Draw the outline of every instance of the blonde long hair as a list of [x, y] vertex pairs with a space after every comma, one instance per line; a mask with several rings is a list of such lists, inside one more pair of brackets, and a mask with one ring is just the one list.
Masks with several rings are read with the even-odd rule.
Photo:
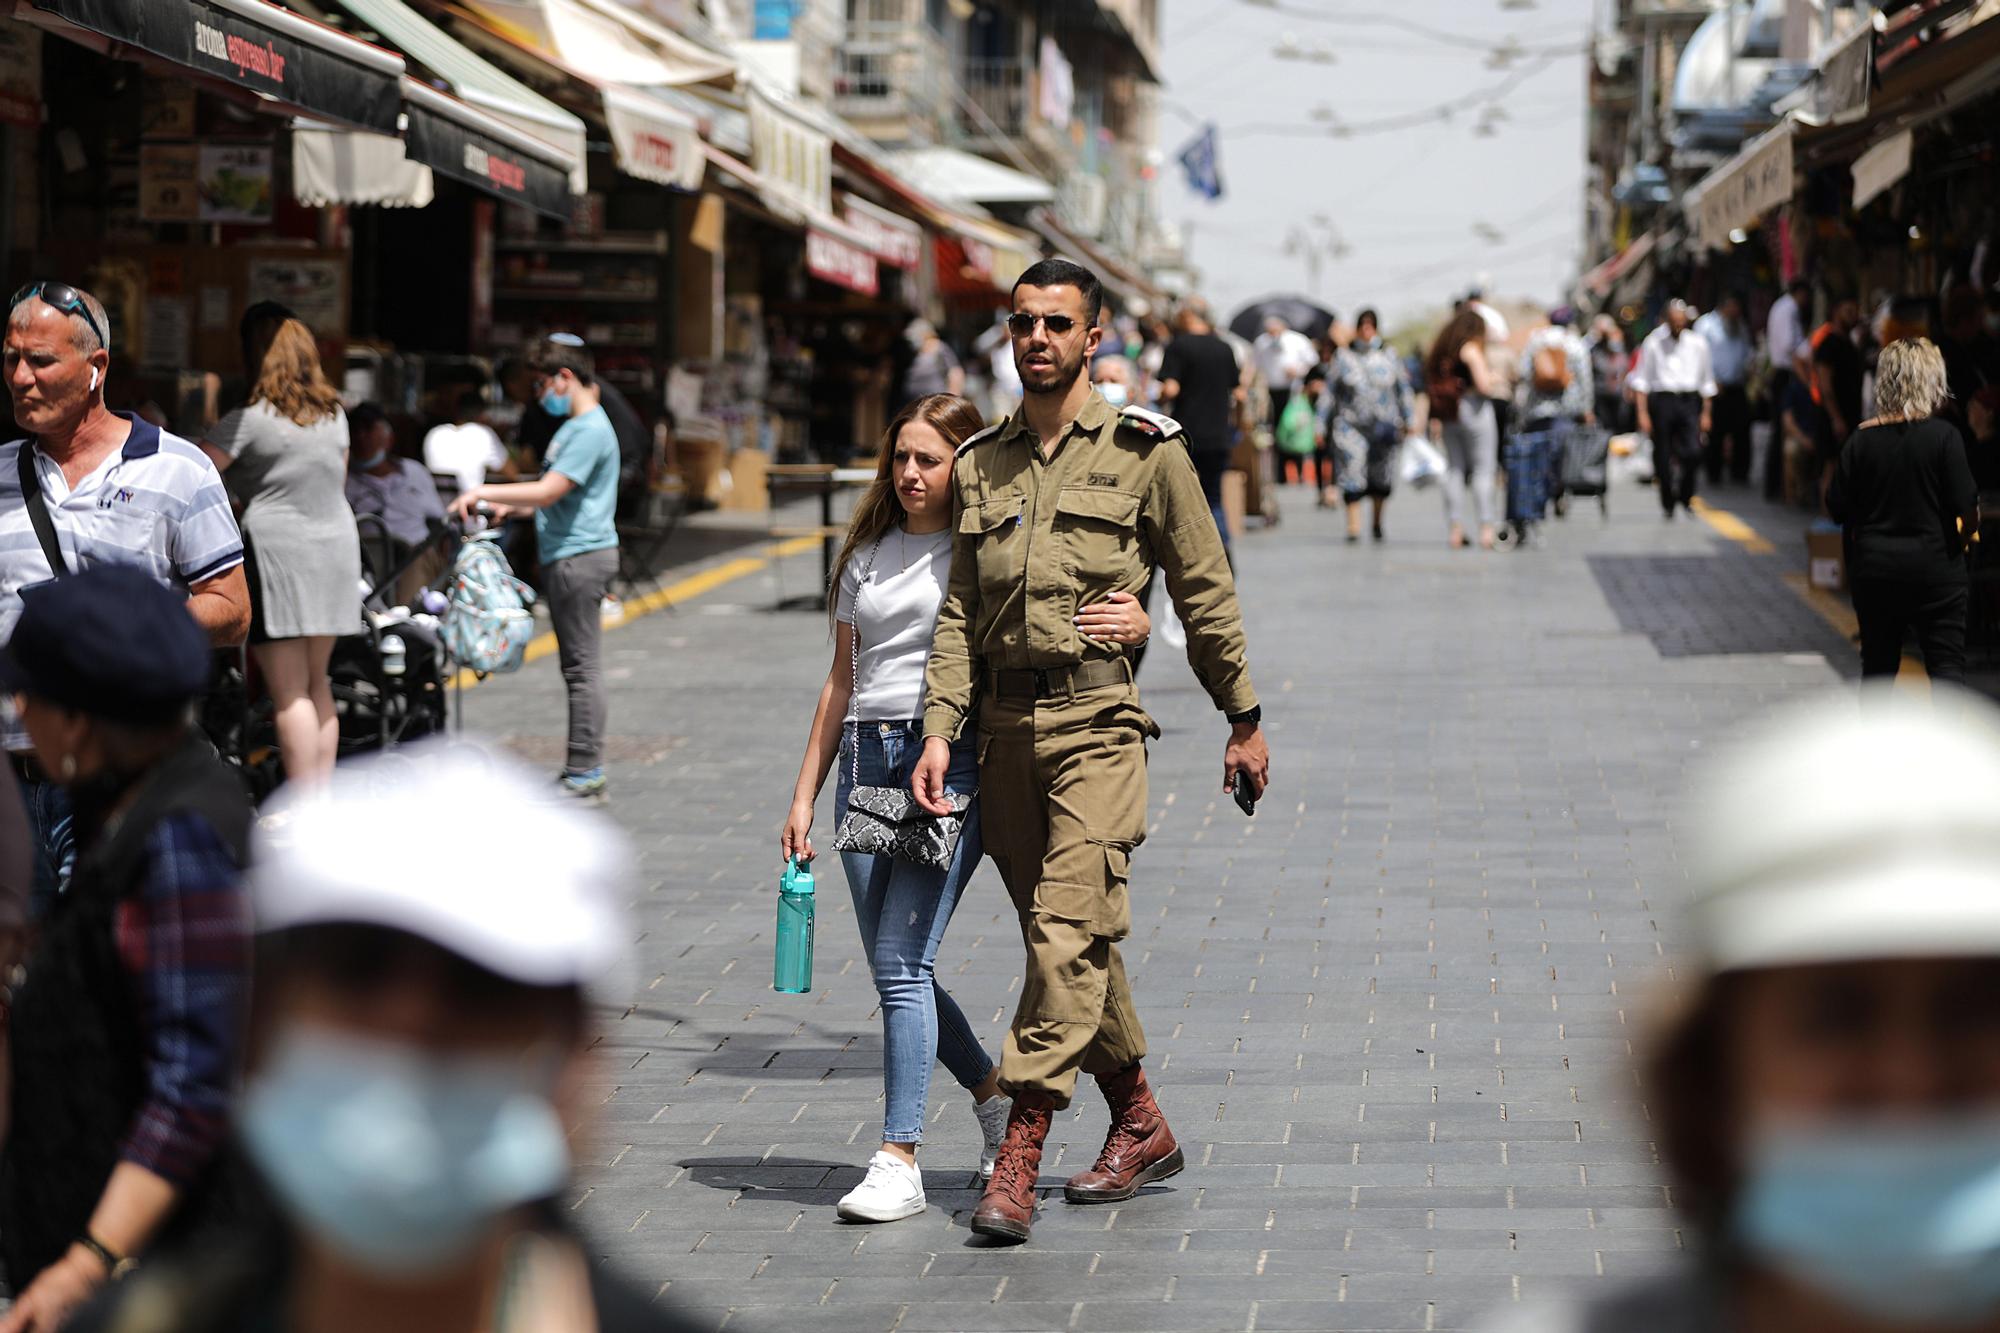
[[894, 456], [902, 429], [916, 419], [934, 428], [954, 450], [985, 427], [980, 411], [966, 398], [952, 394], [933, 394], [916, 399], [899, 411], [886, 428], [876, 476], [857, 502], [844, 543], [833, 566], [827, 600], [830, 625], [837, 625], [838, 593], [843, 573], [858, 550], [882, 538], [900, 519], [904, 511], [896, 493], [892, 475]]
[[1881, 350], [1877, 365], [1876, 404], [1879, 416], [1886, 420], [1920, 420], [1931, 416], [1948, 398], [1948, 380], [1944, 361], [1939, 349], [1927, 338], [1917, 337], [1893, 341]]
[[266, 402], [279, 414], [304, 427], [333, 416], [339, 409], [339, 397], [323, 374], [316, 344], [309, 328], [295, 318], [287, 318], [276, 328], [256, 370], [255, 382], [248, 399], [249, 403]]

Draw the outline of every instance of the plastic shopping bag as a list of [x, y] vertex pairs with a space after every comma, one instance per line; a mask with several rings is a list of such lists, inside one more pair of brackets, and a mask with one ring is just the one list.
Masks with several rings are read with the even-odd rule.
[[1426, 488], [1441, 480], [1447, 465], [1443, 453], [1424, 436], [1412, 434], [1403, 441], [1399, 471], [1401, 484], [1418, 489]]

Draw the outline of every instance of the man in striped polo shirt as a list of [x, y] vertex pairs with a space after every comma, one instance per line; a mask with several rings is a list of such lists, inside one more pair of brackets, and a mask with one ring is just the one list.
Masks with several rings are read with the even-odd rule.
[[[4, 341], [4, 370], [15, 419], [29, 437], [0, 445], [0, 642], [10, 637], [21, 609], [21, 588], [105, 563], [133, 565], [187, 596], [187, 608], [217, 647], [242, 643], [251, 618], [241, 539], [219, 473], [196, 446], [127, 413], [105, 408], [109, 323], [102, 304], [87, 293], [57, 282], [37, 282], [16, 293], [10, 301]], [[67, 798], [37, 763], [9, 700], [0, 719], [0, 738], [22, 783], [37, 846], [35, 898], [44, 905], [66, 880], [75, 849]], [[55, 545], [59, 562], [46, 552], [44, 532]], [[38, 533], [38, 515], [49, 521]]]

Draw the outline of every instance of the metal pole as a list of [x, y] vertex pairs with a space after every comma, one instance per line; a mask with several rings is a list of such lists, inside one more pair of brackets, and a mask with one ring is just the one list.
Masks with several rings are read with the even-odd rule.
[[1656, 145], [1656, 95], [1658, 54], [1654, 21], [1650, 17], [1643, 20], [1644, 27], [1640, 73], [1639, 99], [1640, 103], [1640, 149], [1639, 158], [1642, 163], [1651, 163]]

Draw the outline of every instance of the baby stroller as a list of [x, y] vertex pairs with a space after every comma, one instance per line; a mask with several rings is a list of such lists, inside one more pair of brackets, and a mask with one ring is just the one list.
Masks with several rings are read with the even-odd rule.
[[397, 541], [375, 515], [360, 517], [364, 572], [369, 587], [362, 599], [363, 631], [336, 641], [329, 669], [340, 731], [339, 755], [367, 753], [447, 730], [449, 719], [447, 689], [451, 674], [450, 659], [439, 637], [437, 617], [423, 606], [388, 605], [408, 572], [426, 563], [442, 565], [433, 553], [454, 547], [459, 534], [445, 524], [435, 524], [428, 539], [413, 546]]

